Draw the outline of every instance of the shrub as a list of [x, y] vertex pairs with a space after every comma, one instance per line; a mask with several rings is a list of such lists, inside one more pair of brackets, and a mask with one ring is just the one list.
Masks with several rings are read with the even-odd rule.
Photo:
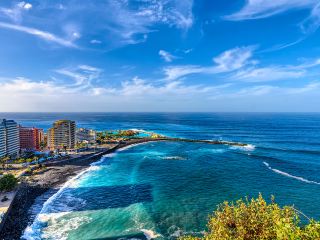
[[10, 191], [14, 189], [17, 184], [18, 180], [17, 179], [14, 175], [10, 174], [7, 174], [3, 175], [0, 179], [0, 191]]
[[309, 240], [320, 239], [320, 222], [312, 220], [305, 226], [301, 226], [298, 213], [293, 207], [286, 206], [282, 208], [273, 201], [273, 197], [270, 204], [267, 204], [261, 195], [256, 199], [246, 200], [239, 200], [235, 203], [223, 202], [209, 219], [207, 232], [201, 237], [186, 236], [181, 238], [181, 240], [249, 240], [254, 239], [271, 240], [275, 239], [288, 240]]
[[30, 166], [26, 169], [25, 174], [27, 175], [31, 175], [33, 172], [32, 168]]

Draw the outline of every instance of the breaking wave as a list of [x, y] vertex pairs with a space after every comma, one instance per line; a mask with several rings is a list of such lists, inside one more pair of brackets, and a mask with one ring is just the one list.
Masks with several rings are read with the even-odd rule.
[[302, 182], [308, 183], [311, 184], [315, 184], [320, 185], [320, 183], [318, 182], [309, 180], [302, 177], [300, 177], [293, 175], [290, 174], [270, 167], [269, 163], [265, 162], [262, 163], [269, 169], [278, 174], [291, 178], [298, 180]]
[[236, 150], [252, 151], [256, 150], [255, 149], [255, 145], [249, 144], [242, 146], [232, 146], [229, 148]]

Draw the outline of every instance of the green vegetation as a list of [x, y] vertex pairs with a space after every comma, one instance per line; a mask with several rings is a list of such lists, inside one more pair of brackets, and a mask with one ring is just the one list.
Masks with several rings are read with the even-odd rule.
[[40, 149], [43, 151], [47, 146], [47, 141], [41, 141], [40, 144]]
[[308, 224], [303, 226], [300, 223], [299, 214], [293, 207], [287, 206], [282, 208], [274, 202], [274, 198], [268, 205], [261, 195], [256, 199], [246, 200], [239, 200], [235, 203], [223, 202], [210, 218], [208, 224], [208, 231], [201, 237], [186, 236], [181, 238], [181, 240], [256, 240], [260, 239], [265, 240], [320, 240], [320, 223], [310, 219]]
[[8, 160], [9, 162], [10, 158], [9, 156], [5, 156], [0, 158], [0, 162], [3, 170], [4, 168], [5, 170], [6, 165], [8, 165]]
[[97, 135], [97, 142], [100, 143], [106, 143], [112, 141], [125, 140], [125, 139], [137, 137], [140, 134], [136, 131], [132, 130], [119, 130], [115, 131], [108, 131], [98, 132]]
[[83, 142], [77, 142], [75, 147], [76, 149], [80, 149], [88, 147], [88, 144]]
[[159, 135], [161, 134], [152, 133], [150, 137], [150, 138], [154, 139], [158, 138], [162, 138], [165, 136]]
[[14, 175], [10, 174], [7, 174], [3, 175], [0, 179], [0, 191], [9, 191], [13, 190], [16, 186], [18, 182], [17, 178]]
[[19, 164], [24, 163], [29, 163], [34, 161], [38, 161], [39, 157], [38, 156], [35, 156], [31, 157], [27, 157], [19, 158], [14, 160], [13, 163]]

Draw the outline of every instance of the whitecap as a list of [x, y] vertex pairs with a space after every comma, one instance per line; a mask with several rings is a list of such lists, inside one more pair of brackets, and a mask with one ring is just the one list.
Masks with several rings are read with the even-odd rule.
[[320, 183], [318, 182], [309, 180], [302, 177], [297, 176], [293, 175], [290, 174], [270, 167], [269, 163], [265, 162], [262, 163], [269, 169], [278, 174], [291, 178], [307, 183], [311, 184], [315, 184], [320, 185]]
[[98, 161], [91, 164], [89, 165], [94, 166], [95, 166], [100, 164], [104, 162], [106, 159], [107, 158], [111, 158], [116, 156], [118, 154], [115, 152], [111, 153], [101, 156], [103, 157]]
[[47, 226], [43, 232], [41, 237], [44, 238], [66, 240], [68, 239], [68, 234], [70, 231], [78, 229], [81, 225], [91, 222], [91, 218], [84, 216], [78, 216], [68, 219], [63, 219], [58, 221], [55, 219], [50, 218], [51, 223], [48, 227]]
[[162, 236], [163, 235], [159, 234], [152, 230], [148, 229], [141, 229], [141, 230], [145, 236], [148, 240], [155, 239]]
[[232, 146], [229, 148], [236, 150], [252, 151], [256, 150], [255, 149], [255, 145], [249, 144], [242, 146]]
[[[79, 178], [89, 171], [96, 169], [96, 166], [92, 166], [87, 169], [81, 172], [80, 173], [69, 180], [54, 194], [44, 203], [42, 208], [40, 212], [36, 217], [35, 221], [29, 226], [26, 228], [21, 238], [23, 239], [30, 240], [34, 240], [41, 239], [40, 235], [42, 226], [43, 226], [44, 221], [49, 219], [48, 213], [52, 204], [54, 200], [61, 196], [62, 193], [68, 188], [73, 188], [77, 187]], [[65, 210], [67, 211], [63, 211], [60, 215], [56, 213], [53, 214], [52, 217], [60, 217], [68, 213], [68, 209]]]
[[117, 152], [121, 152], [129, 149], [133, 147], [141, 145], [147, 144], [150, 142], [143, 142], [141, 143], [137, 143], [126, 146], [121, 148], [117, 150]]
[[133, 129], [128, 129], [135, 132], [144, 132], [146, 133], [149, 132], [143, 129], [139, 129], [131, 128]]

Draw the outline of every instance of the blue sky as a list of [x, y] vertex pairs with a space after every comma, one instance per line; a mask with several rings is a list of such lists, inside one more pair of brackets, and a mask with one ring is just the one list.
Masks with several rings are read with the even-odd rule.
[[320, 4], [318, 0], [232, 0], [133, 0], [59, 1], [40, 0], [36, 1], [0, 1], [0, 111], [102, 111], [227, 111], [288, 112], [303, 111], [320, 112], [320, 30]]

